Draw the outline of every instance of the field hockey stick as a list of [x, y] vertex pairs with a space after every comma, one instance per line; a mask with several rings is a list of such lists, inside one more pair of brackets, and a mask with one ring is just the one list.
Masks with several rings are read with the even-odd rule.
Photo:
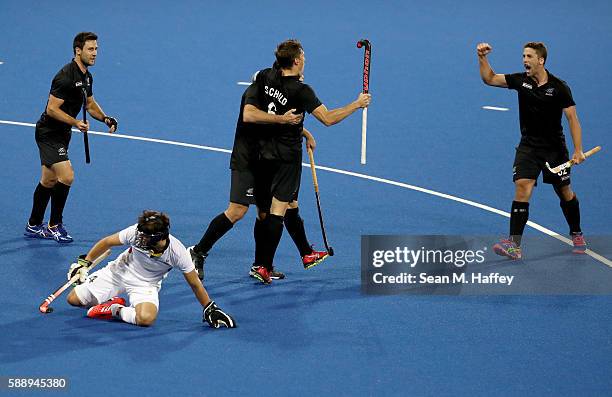
[[[79, 279], [79, 274], [75, 274], [68, 282], [63, 285], [50, 295], [43, 301], [39, 307], [40, 312], [45, 314], [53, 312], [53, 308], [50, 307], [50, 304], [58, 297], [68, 288]], [[110, 255], [111, 251], [107, 249], [103, 254], [96, 258], [88, 268], [88, 271], [92, 269], [97, 265], [103, 260]]]
[[[90, 156], [88, 137], [88, 132], [84, 130], [83, 135], [85, 154], [85, 159], [87, 164], [91, 163]], [[82, 89], [84, 96], [82, 113], [83, 121], [86, 125], [87, 119], [86, 115], [87, 113], [86, 109], [87, 103], [87, 92], [85, 88]]]
[[321, 209], [318, 182], [316, 174], [316, 169], [314, 161], [314, 157], [312, 149], [309, 146], [307, 149], [309, 157], [315, 193], [318, 211], [319, 218], [322, 234], [323, 240], [326, 250], [330, 256], [334, 256], [334, 251], [332, 247], [328, 243], [327, 239]]
[[[547, 161], [545, 164], [546, 166], [551, 173], [556, 174], [574, 165], [574, 160], [572, 159], [568, 161], [557, 166], [553, 168], [552, 169]], [[587, 158], [601, 150], [601, 146], [597, 146], [592, 149], [584, 153], [585, 157], [586, 158]]]
[[[363, 93], [368, 93], [369, 91], [370, 62], [371, 58], [371, 44], [367, 39], [363, 39], [357, 42], [357, 48], [365, 47], [364, 55], [363, 78]], [[361, 164], [364, 165], [366, 164], [366, 152], [367, 130], [367, 118], [368, 108], [364, 107], [362, 114], [362, 131], [361, 154]]]

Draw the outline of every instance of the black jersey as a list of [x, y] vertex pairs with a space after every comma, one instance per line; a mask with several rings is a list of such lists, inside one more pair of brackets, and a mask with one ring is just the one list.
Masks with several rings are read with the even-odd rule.
[[253, 162], [259, 157], [259, 146], [257, 132], [258, 125], [253, 123], [245, 123], [243, 120], [243, 110], [246, 103], [257, 107], [257, 85], [251, 84], [245, 91], [242, 96], [232, 152], [230, 162], [230, 169], [243, 171], [248, 169], [253, 166]]
[[[55, 76], [51, 85], [50, 94], [65, 101], [59, 108], [72, 117], [76, 117], [82, 108], [84, 97], [83, 89], [85, 90], [88, 98], [93, 95], [92, 87], [93, 83], [93, 79], [90, 72], [82, 73], [77, 63], [73, 60], [62, 68]], [[37, 124], [39, 134], [58, 133], [70, 133], [71, 126], [49, 116], [45, 110], [42, 114]]]
[[[295, 113], [311, 113], [322, 104], [310, 86], [301, 82], [299, 76], [282, 76], [277, 69], [269, 68], [261, 71], [257, 74], [256, 81], [258, 88], [258, 108], [269, 113], [281, 115], [292, 109], [296, 109]], [[260, 145], [261, 157], [268, 160], [301, 161], [303, 120], [299, 125], [268, 124], [259, 129], [260, 135]]]
[[521, 130], [521, 145], [530, 146], [536, 148], [554, 148], [565, 146], [565, 139], [561, 122], [562, 113], [564, 109], [575, 105], [570, 89], [565, 82], [546, 71], [548, 75], [547, 83], [539, 87], [534, 79], [528, 77], [526, 73], [506, 74], [505, 78], [509, 89], [518, 90], [520, 126]]

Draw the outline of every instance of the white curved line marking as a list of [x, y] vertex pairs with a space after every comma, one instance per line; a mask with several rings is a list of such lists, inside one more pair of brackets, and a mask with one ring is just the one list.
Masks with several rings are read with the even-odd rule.
[[[317, 165], [316, 168], [322, 170], [391, 185], [424, 193], [468, 205], [509, 218], [510, 214], [504, 211], [466, 199], [413, 185], [386, 179], [324, 166]], [[143, 141], [158, 143], [226, 153], [231, 153], [231, 150], [206, 146], [159, 139], [113, 133], [113, 134], [95, 131], [89, 131], [89, 134]], [[532, 221], [528, 221], [527, 225], [541, 232], [559, 240], [569, 245], [572, 245], [571, 240], [559, 234]], [[612, 268], [612, 261], [597, 253], [591, 250], [587, 250], [586, 254], [607, 266]], [[36, 124], [20, 122], [0, 120], [0, 124], [4, 124], [31, 127], [35, 127]], [[306, 163], [302, 163], [302, 167], [311, 167]], [[72, 131], [78, 133], [78, 130], [74, 129]]]
[[488, 110], [503, 111], [507, 111], [510, 109], [508, 108], [503, 107], [487, 106], [482, 106], [482, 109]]

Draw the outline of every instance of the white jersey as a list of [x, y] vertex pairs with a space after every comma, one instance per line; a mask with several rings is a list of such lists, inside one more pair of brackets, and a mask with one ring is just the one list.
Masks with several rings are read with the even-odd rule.
[[131, 246], [123, 252], [113, 261], [108, 264], [108, 266], [112, 272], [123, 277], [127, 276], [131, 279], [145, 285], [161, 284], [161, 282], [167, 275], [170, 270], [175, 267], [179, 269], [184, 273], [188, 273], [195, 270], [191, 257], [187, 249], [178, 239], [169, 234], [169, 244], [167, 248], [161, 256], [152, 256], [150, 252], [134, 246], [137, 228], [137, 223], [119, 232], [120, 243]]

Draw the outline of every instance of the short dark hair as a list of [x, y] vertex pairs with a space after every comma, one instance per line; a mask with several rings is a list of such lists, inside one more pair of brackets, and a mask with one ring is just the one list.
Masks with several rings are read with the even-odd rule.
[[151, 210], [144, 210], [138, 219], [138, 230], [139, 230], [147, 234], [151, 234], [162, 233], [166, 235], [168, 234], [170, 226], [170, 219], [165, 213], [157, 211]]
[[301, 43], [297, 40], [293, 39], [289, 39], [279, 44], [275, 52], [276, 61], [275, 64], [276, 67], [282, 69], [287, 69], [292, 67], [294, 60], [300, 56], [303, 51]]
[[76, 54], [76, 48], [80, 48], [82, 50], [84, 46], [86, 41], [95, 40], [97, 40], [98, 36], [95, 33], [91, 32], [79, 32], [75, 37], [73, 41], [73, 52], [75, 56]]
[[547, 55], [547, 49], [544, 43], [542, 42], [529, 42], [524, 45], [524, 48], [530, 48], [534, 50], [538, 56], [539, 57], [544, 59], [544, 63], [546, 63]]

